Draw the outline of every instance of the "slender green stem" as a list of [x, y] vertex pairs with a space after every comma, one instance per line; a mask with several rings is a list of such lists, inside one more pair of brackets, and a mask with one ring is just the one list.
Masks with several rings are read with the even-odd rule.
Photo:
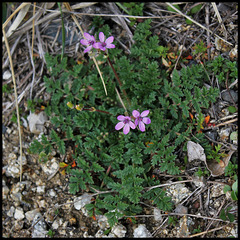
[[[119, 85], [120, 85], [121, 88], [122, 86], [122, 82], [121, 82], [119, 77], [114, 67], [113, 66], [113, 65], [108, 55], [107, 58], [108, 62], [112, 69], [117, 80]], [[131, 105], [130, 101], [125, 90], [126, 89], [122, 89], [122, 91], [125, 96], [127, 100], [129, 105]]]

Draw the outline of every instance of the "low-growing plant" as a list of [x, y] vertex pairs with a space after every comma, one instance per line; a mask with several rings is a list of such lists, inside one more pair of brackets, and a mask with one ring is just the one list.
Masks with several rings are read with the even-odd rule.
[[[159, 55], [159, 43], [158, 36], [152, 36], [150, 29], [151, 19], [137, 25], [134, 35], [135, 44], [131, 47], [131, 54], [125, 56], [114, 42], [114, 37], [110, 35], [109, 28], [105, 26], [97, 30], [95, 37], [89, 34], [85, 34], [86, 39], [81, 41], [86, 53], [90, 58], [88, 64], [72, 64], [71, 60], [64, 56], [61, 62], [59, 56], [45, 55], [50, 75], [44, 77], [46, 91], [51, 94], [51, 101], [47, 104], [45, 111], [54, 127], [48, 136], [42, 135], [40, 142], [36, 140], [30, 146], [31, 152], [40, 154], [44, 151], [46, 157], [54, 149], [64, 157], [68, 151], [67, 146], [72, 148], [71, 158], [75, 161], [74, 167], [69, 167], [69, 193], [74, 194], [88, 190], [99, 194], [93, 198], [91, 204], [85, 205], [90, 215], [105, 214], [111, 227], [122, 217], [142, 213], [141, 201], [149, 201], [153, 205], [164, 211], [170, 211], [173, 205], [171, 198], [166, 195], [163, 188], [153, 188], [149, 191], [149, 187], [160, 184], [159, 180], [151, 177], [153, 170], [157, 169], [168, 174], [179, 174], [182, 163], [177, 154], [180, 148], [186, 149], [186, 143], [188, 139], [194, 139], [192, 135], [194, 127], [188, 112], [201, 114], [202, 110], [209, 107], [210, 103], [215, 101], [219, 93], [218, 89], [212, 88], [206, 88], [203, 84], [205, 73], [201, 65], [196, 65], [173, 71], [171, 76], [161, 64], [161, 59]], [[91, 56], [95, 56], [100, 66], [107, 90], [107, 96], [94, 64], [91, 60]], [[195, 133], [200, 142], [205, 136], [201, 133]], [[98, 35], [100, 41], [96, 40]], [[65, 162], [69, 161], [65, 158]]]

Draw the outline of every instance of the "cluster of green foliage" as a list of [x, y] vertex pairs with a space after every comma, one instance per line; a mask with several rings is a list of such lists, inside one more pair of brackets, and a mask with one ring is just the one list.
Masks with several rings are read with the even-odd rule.
[[[164, 211], [170, 211], [173, 205], [163, 188], [154, 188], [148, 191], [148, 187], [160, 184], [159, 180], [152, 178], [152, 171], [157, 168], [162, 172], [169, 174], [178, 174], [182, 164], [177, 155], [178, 149], [183, 148], [186, 152], [186, 144], [188, 139], [196, 141], [191, 135], [196, 130], [189, 116], [189, 112], [201, 114], [204, 108], [208, 108], [210, 103], [215, 101], [219, 93], [217, 88], [205, 88], [203, 80], [207, 79], [206, 74], [201, 65], [194, 65], [184, 68], [179, 71], [174, 70], [171, 76], [161, 65], [158, 36], [152, 36], [150, 29], [150, 19], [138, 24], [134, 36], [135, 43], [131, 49], [131, 54], [124, 56], [121, 50], [117, 48], [109, 50], [109, 56], [123, 85], [119, 87], [112, 70], [104, 56], [98, 56], [97, 60], [104, 62], [100, 66], [108, 93], [107, 97], [95, 66], [90, 59], [88, 64], [75, 64], [72, 60], [65, 57], [60, 62], [60, 56], [53, 57], [46, 54], [46, 59], [50, 74], [44, 77], [46, 91], [51, 94], [51, 100], [45, 110], [54, 127], [48, 136], [42, 135], [42, 140], [33, 142], [30, 148], [32, 153], [49, 155], [54, 147], [62, 155], [66, 154], [66, 146], [72, 146], [74, 150], [72, 156], [78, 166], [69, 169], [70, 180], [69, 187], [69, 192], [73, 194], [87, 190], [85, 189], [104, 191], [104, 194], [99, 194], [92, 203], [86, 206], [90, 215], [102, 213], [106, 215], [112, 227], [120, 218], [129, 215], [135, 215], [142, 212], [141, 201], [148, 201], [156, 207]], [[124, 94], [120, 94], [130, 116], [134, 109], [141, 111], [150, 109], [151, 124], [147, 125], [145, 132], [132, 130], [126, 135], [114, 128], [118, 121], [116, 116], [124, 114], [124, 110], [115, 91], [115, 86], [126, 91], [130, 104]], [[110, 33], [109, 27], [103, 26], [96, 31], [103, 31], [107, 37]], [[69, 101], [75, 106], [79, 104], [83, 106], [82, 111], [67, 106]], [[203, 134], [195, 133], [198, 139], [203, 140]], [[57, 128], [62, 129], [58, 133]]]

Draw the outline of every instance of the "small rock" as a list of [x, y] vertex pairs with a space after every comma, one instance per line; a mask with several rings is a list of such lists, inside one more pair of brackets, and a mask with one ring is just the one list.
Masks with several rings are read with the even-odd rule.
[[7, 216], [12, 217], [14, 216], [15, 209], [14, 205], [13, 207], [12, 205], [7, 213]]
[[33, 221], [36, 214], [39, 213], [39, 208], [29, 211], [28, 210], [25, 214], [26, 218], [29, 222], [32, 222]]
[[3, 199], [7, 199], [7, 196], [9, 192], [9, 188], [7, 186], [3, 186], [2, 189], [2, 197]]
[[14, 217], [16, 220], [21, 220], [25, 217], [23, 209], [19, 207], [18, 206], [15, 210]]
[[145, 225], [146, 224], [141, 224], [135, 229], [133, 234], [134, 238], [152, 238], [152, 234], [148, 231]]
[[92, 195], [86, 193], [85, 192], [82, 196], [78, 197], [77, 196], [74, 200], [74, 206], [76, 210], [80, 210], [81, 209], [87, 204], [91, 203], [91, 201]]
[[44, 173], [48, 175], [49, 176], [56, 172], [58, 170], [59, 166], [58, 162], [56, 158], [53, 158], [49, 161], [48, 161], [45, 163], [42, 162], [40, 165]]
[[224, 185], [220, 184], [214, 184], [211, 189], [210, 196], [210, 198], [214, 197], [218, 197], [224, 194], [223, 189], [224, 189]]
[[55, 191], [52, 189], [50, 189], [48, 193], [50, 195], [48, 196], [55, 197], [57, 195]]
[[184, 198], [188, 197], [191, 193], [188, 188], [186, 188], [183, 184], [179, 183], [181, 184], [174, 184], [166, 187], [166, 194], [169, 196], [171, 196], [172, 200], [175, 204], [177, 204], [183, 200]]
[[57, 228], [58, 230], [58, 227], [62, 225], [63, 221], [63, 219], [61, 218], [59, 219], [54, 221], [52, 225], [52, 228], [56, 230]]
[[126, 231], [127, 233], [126, 227], [121, 224], [120, 224], [113, 226], [112, 230], [110, 231], [118, 237], [118, 238], [122, 238], [125, 237]]
[[37, 134], [41, 134], [39, 133], [43, 132], [44, 128], [44, 124], [48, 119], [48, 118], [45, 112], [41, 112], [38, 114], [32, 113], [27, 117], [29, 124], [29, 128], [32, 133]]
[[162, 219], [161, 210], [157, 208], [154, 208], [153, 214], [154, 212], [154, 217], [155, 221], [162, 221]]
[[[235, 103], [238, 102], [238, 93], [234, 92], [236, 91], [230, 90], [230, 94], [229, 95], [229, 91], [227, 90], [226, 90], [222, 92], [221, 95], [222, 99], [225, 101], [230, 102], [228, 103], [233, 103], [234, 100]], [[232, 98], [230, 97], [232, 96]], [[230, 95], [231, 94], [231, 96]]]
[[37, 189], [37, 193], [44, 193], [45, 191], [45, 186], [44, 185], [42, 186], [38, 186]]
[[230, 135], [231, 129], [232, 128], [222, 128], [219, 132], [220, 139], [223, 141], [227, 141]]
[[10, 79], [12, 76], [12, 75], [9, 70], [8, 70], [4, 72], [3, 75], [3, 79], [6, 80]]
[[[32, 234], [32, 238], [46, 238], [46, 235], [48, 231], [47, 232], [47, 227], [45, 222], [43, 218], [42, 219], [42, 215], [41, 213], [37, 213], [34, 218], [32, 225], [34, 225]], [[42, 220], [39, 220], [40, 219]]]
[[104, 230], [110, 227], [110, 225], [109, 225], [107, 217], [103, 215], [98, 215], [100, 216], [97, 216], [98, 222], [98, 226], [101, 227], [99, 228]]
[[216, 140], [217, 134], [217, 132], [215, 131], [207, 131], [205, 134], [210, 138], [213, 140]]
[[183, 214], [187, 214], [188, 212], [188, 208], [180, 204], [178, 205], [177, 206], [175, 210], [175, 213]]

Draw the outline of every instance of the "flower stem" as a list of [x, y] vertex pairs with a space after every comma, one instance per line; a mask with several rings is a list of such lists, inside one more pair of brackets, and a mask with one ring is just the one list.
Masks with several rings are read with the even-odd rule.
[[[121, 82], [117, 73], [114, 67], [113, 66], [113, 65], [108, 55], [107, 58], [108, 62], [112, 69], [117, 80], [119, 85], [120, 85], [121, 88], [122, 86], [122, 82]], [[126, 89], [122, 89], [123, 93], [125, 96], [127, 100], [129, 105], [131, 105], [130, 101], [125, 90]]]

